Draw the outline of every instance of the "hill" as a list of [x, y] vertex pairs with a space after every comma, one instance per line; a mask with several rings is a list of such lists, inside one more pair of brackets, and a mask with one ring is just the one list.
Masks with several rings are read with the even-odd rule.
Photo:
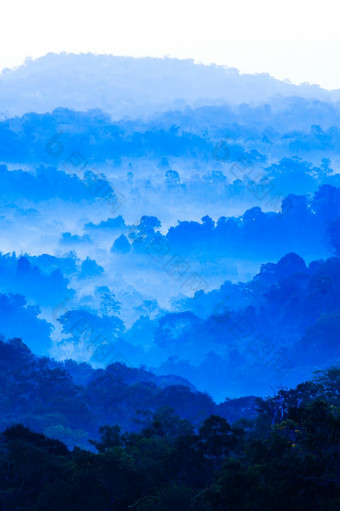
[[27, 60], [23, 65], [16, 68], [3, 70], [0, 76], [0, 113], [7, 117], [33, 111], [40, 113], [51, 111], [58, 107], [64, 107], [82, 110], [99, 108], [111, 114], [115, 120], [126, 116], [133, 117], [182, 108], [186, 105], [195, 106], [224, 104], [259, 103], [275, 98], [297, 96], [329, 101], [340, 101], [340, 91], [326, 91], [316, 85], [304, 84], [297, 86], [290, 83], [274, 79], [269, 74], [240, 74], [237, 69], [214, 65], [197, 64], [192, 60], [118, 57], [113, 55], [73, 54], [50, 54], [35, 60]]

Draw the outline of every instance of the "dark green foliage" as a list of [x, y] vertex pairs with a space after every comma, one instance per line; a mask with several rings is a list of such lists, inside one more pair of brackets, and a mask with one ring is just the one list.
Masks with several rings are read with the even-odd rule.
[[[168, 416], [168, 423], [164, 422], [162, 427], [166, 427], [164, 435], [190, 432], [192, 424], [197, 427], [210, 415], [217, 414], [233, 421], [241, 417], [246, 403], [250, 406], [250, 414], [253, 419], [257, 413], [254, 398], [244, 398], [239, 404], [237, 400], [229, 400], [226, 406], [216, 405], [208, 395], [196, 391], [194, 387], [184, 379], [173, 375], [157, 376], [143, 369], [130, 368], [120, 363], [109, 364], [105, 369], [94, 370], [90, 365], [69, 360], [61, 364], [50, 359], [36, 357], [18, 338], [5, 342], [0, 339], [0, 431], [18, 422], [46, 435], [60, 440], [71, 448], [75, 445], [88, 449], [88, 439], [98, 440], [98, 430], [108, 424], [119, 424], [123, 431], [139, 431], [144, 427], [149, 426], [155, 430], [160, 427], [157, 417], [161, 414], [166, 415], [165, 408], [170, 407], [184, 420], [178, 425]], [[150, 426], [150, 416], [154, 413], [154, 424]], [[109, 436], [114, 433], [107, 430]], [[160, 428], [158, 434], [162, 436]]]
[[100, 429], [100, 439], [91, 442], [97, 453], [75, 447], [72, 452], [61, 442], [36, 433], [21, 425], [15, 425], [5, 430], [0, 437], [0, 509], [4, 511], [58, 511], [63, 508], [72, 511], [262, 511], [337, 511], [340, 505], [340, 444], [339, 387], [340, 369], [334, 367], [292, 390], [281, 389], [273, 398], [258, 401], [259, 413], [256, 421], [242, 420], [232, 426], [223, 418], [213, 414], [207, 418], [198, 430], [177, 415], [169, 407], [145, 417], [146, 426], [139, 432], [122, 432], [118, 425], [108, 425]]

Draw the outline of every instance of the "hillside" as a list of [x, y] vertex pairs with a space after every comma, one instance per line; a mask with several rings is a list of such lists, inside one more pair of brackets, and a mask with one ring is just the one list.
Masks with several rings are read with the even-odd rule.
[[18, 422], [45, 434], [63, 441], [69, 446], [77, 445], [88, 449], [88, 438], [97, 438], [99, 428], [107, 424], [119, 424], [124, 431], [138, 431], [147, 424], [152, 414], [165, 408], [171, 408], [183, 419], [189, 420], [197, 427], [211, 414], [217, 413], [233, 422], [242, 417], [253, 418], [256, 414], [255, 397], [227, 400], [222, 405], [216, 405], [208, 395], [197, 391], [190, 383], [182, 378], [170, 375], [164, 376], [156, 376], [143, 368], [137, 369], [127, 367], [121, 363], [110, 364], [104, 369], [95, 370], [88, 364], [79, 364], [70, 360], [60, 363], [46, 357], [38, 358], [18, 339], [13, 339], [8, 342], [0, 341], [0, 431]]
[[248, 75], [239, 73], [237, 69], [214, 65], [197, 64], [192, 60], [118, 57], [112, 55], [74, 54], [50, 54], [35, 60], [27, 60], [24, 65], [11, 70], [5, 68], [0, 76], [0, 114], [7, 117], [33, 111], [38, 113], [49, 112], [58, 107], [65, 107], [77, 110], [85, 110], [99, 108], [111, 114], [114, 119], [119, 119], [125, 116], [133, 117], [182, 108], [186, 105], [195, 106], [224, 104], [261, 103], [270, 99], [295, 96], [330, 101], [340, 101], [340, 91], [326, 91], [316, 85], [302, 84], [298, 86], [275, 79], [267, 74]]

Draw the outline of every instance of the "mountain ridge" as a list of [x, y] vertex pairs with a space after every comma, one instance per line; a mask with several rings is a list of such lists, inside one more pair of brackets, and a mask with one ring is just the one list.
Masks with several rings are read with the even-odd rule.
[[87, 54], [50, 53], [35, 60], [27, 59], [24, 64], [15, 68], [2, 70], [0, 77], [0, 114], [4, 118], [33, 111], [40, 113], [51, 111], [58, 107], [73, 108], [77, 110], [86, 110], [99, 108], [108, 113], [115, 119], [130, 117], [147, 116], [172, 109], [182, 109], [187, 105], [193, 107], [224, 104], [237, 105], [244, 103], [255, 104], [297, 96], [335, 102], [340, 101], [340, 90], [327, 91], [319, 86], [305, 83], [298, 85], [276, 79], [267, 74], [241, 74], [237, 69], [213, 64], [208, 65], [195, 63], [192, 59], [182, 60], [167, 57], [162, 59], [149, 57], [140, 58]]

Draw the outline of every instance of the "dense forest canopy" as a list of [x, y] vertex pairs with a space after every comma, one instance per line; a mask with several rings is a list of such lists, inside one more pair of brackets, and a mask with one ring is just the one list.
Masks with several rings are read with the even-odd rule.
[[113, 511], [128, 510], [264, 511], [275, 508], [279, 511], [334, 511], [340, 508], [339, 394], [340, 332], [340, 92], [275, 80], [268, 75], [241, 75], [237, 70], [172, 59], [136, 59], [97, 55], [50, 55], [0, 74], [0, 505], [4, 511], [83, 510]]
[[[227, 395], [237, 397], [254, 392], [265, 396], [270, 385], [294, 385], [338, 358], [337, 334], [340, 185], [337, 174], [339, 109], [336, 103], [298, 97], [282, 99], [280, 108], [270, 103], [258, 106], [208, 106], [157, 114], [151, 118], [113, 121], [107, 113], [96, 110], [81, 113], [60, 107], [51, 113], [31, 113], [3, 120], [0, 124], [1, 187], [4, 199], [1, 206], [0, 230], [3, 242], [0, 260], [1, 308], [0, 331], [6, 337], [20, 337], [35, 353], [60, 359], [71, 358], [103, 367], [113, 360], [132, 366], [144, 365], [158, 374], [172, 373], [192, 381], [199, 390], [208, 392], [221, 402]], [[13, 316], [21, 318], [13, 328]]]
[[[99, 428], [99, 439], [89, 441], [93, 449], [76, 447], [71, 450], [61, 441], [49, 438], [58, 431], [49, 429], [49, 437], [18, 424], [14, 424], [1, 433], [0, 468], [0, 501], [3, 510], [22, 509], [29, 511], [58, 510], [61, 506], [72, 511], [97, 509], [166, 511], [170, 509], [203, 511], [248, 509], [259, 511], [270, 509], [303, 511], [307, 509], [325, 511], [338, 509], [340, 504], [339, 479], [340, 470], [339, 447], [340, 437], [339, 398], [340, 368], [333, 368], [290, 390], [282, 390], [270, 398], [257, 401], [256, 417], [251, 419], [241, 418], [231, 425], [225, 418], [215, 414], [210, 415], [196, 426], [167, 406], [145, 415], [137, 431], [127, 432], [117, 424], [105, 425]], [[97, 398], [105, 400], [105, 391]], [[72, 408], [80, 405], [72, 403]]]

